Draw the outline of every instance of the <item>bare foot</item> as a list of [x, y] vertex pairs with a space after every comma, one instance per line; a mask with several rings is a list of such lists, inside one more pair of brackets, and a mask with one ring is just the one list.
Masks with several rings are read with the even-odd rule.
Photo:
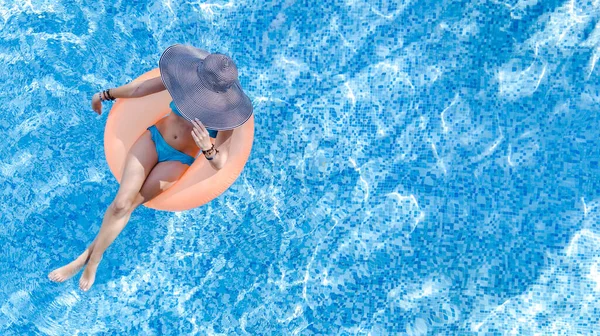
[[100, 261], [95, 261], [89, 260], [86, 267], [85, 268], [82, 277], [80, 278], [79, 285], [81, 290], [85, 291], [89, 290], [93, 284], [95, 280], [96, 271]]
[[48, 274], [48, 278], [52, 281], [57, 282], [63, 282], [69, 279], [77, 273], [83, 267], [85, 263], [85, 259], [82, 258], [78, 258], [70, 263], [62, 267], [58, 268], [54, 270]]

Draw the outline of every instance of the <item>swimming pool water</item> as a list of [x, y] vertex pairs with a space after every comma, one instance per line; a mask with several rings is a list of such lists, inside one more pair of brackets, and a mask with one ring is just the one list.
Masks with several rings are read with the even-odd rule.
[[[169, 1], [0, 1], [0, 138], [0, 335], [247, 335], [452, 335], [590, 335], [600, 330], [599, 115], [600, 2], [576, 0], [407, 1]], [[88, 293], [78, 290], [79, 274], [62, 285], [49, 282], [47, 273], [78, 256], [97, 234], [103, 213], [119, 188], [103, 157], [103, 129], [109, 104], [101, 117], [91, 112], [89, 98], [100, 89], [122, 85], [156, 66], [162, 50], [177, 42], [231, 55], [238, 65], [241, 84], [255, 105], [256, 130], [253, 151], [245, 169], [231, 189], [205, 207], [173, 214], [140, 207], [103, 258], [94, 286]]]

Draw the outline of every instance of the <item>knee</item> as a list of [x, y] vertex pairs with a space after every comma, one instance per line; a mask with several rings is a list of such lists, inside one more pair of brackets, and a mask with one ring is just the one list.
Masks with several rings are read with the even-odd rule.
[[123, 214], [129, 212], [133, 210], [134, 202], [133, 198], [127, 197], [123, 197], [117, 196], [111, 204], [110, 206], [114, 213], [117, 214]]

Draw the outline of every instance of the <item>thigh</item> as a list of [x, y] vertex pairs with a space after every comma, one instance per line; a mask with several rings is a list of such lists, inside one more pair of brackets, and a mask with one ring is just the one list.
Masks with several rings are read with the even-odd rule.
[[118, 197], [133, 198], [138, 194], [146, 178], [156, 164], [158, 159], [156, 151], [155, 145], [148, 130], [146, 130], [134, 144], [129, 151], [126, 158], [120, 186], [117, 195]]
[[140, 197], [135, 204], [139, 205], [151, 200], [170, 187], [182, 176], [189, 167], [189, 166], [178, 161], [166, 161], [156, 164], [146, 179], [140, 191]]

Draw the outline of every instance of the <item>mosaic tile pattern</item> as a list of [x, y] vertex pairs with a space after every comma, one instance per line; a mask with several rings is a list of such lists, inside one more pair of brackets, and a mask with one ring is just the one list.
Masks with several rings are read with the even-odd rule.
[[[477, 1], [223, 1], [205, 2], [153, 1], [31, 1], [0, 1], [0, 101], [4, 109], [0, 117], [0, 247], [0, 335], [130, 334], [157, 335], [503, 335], [591, 335], [600, 330], [599, 107], [600, 7], [599, 1], [509, 0]], [[93, 290], [83, 293], [77, 287], [78, 276], [64, 284], [49, 283], [46, 274], [81, 253], [98, 231], [101, 218], [118, 187], [106, 164], [102, 146], [105, 115], [97, 117], [88, 106], [91, 92], [120, 85], [157, 66], [161, 51], [173, 43], [186, 43], [231, 55], [238, 65], [241, 83], [255, 105], [256, 139], [248, 165], [231, 189], [207, 206], [178, 214], [142, 208], [135, 211], [128, 226], [105, 254]]]

